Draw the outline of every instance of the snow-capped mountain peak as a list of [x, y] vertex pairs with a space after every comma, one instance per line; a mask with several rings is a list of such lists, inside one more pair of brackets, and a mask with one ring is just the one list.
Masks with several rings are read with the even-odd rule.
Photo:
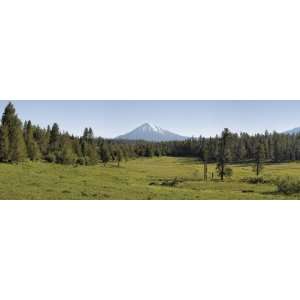
[[163, 129], [159, 127], [154, 124], [150, 123], [144, 123], [144, 124], [137, 128], [137, 129], [140, 128], [142, 129], [140, 130], [148, 131], [150, 130], [163, 133], [164, 131]]
[[187, 139], [187, 137], [176, 134], [162, 128], [154, 124], [149, 123], [145, 123], [128, 133], [117, 137], [116, 139], [138, 140], [155, 141], [155, 142], [164, 141], [170, 141], [183, 140]]

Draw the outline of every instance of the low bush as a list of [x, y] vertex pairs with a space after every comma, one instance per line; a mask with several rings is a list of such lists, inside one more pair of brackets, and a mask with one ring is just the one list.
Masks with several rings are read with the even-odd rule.
[[242, 182], [253, 184], [264, 184], [269, 183], [272, 181], [261, 176], [257, 176], [259, 177], [248, 177], [241, 179], [241, 183]]
[[278, 178], [273, 181], [276, 186], [277, 186], [278, 192], [283, 193], [287, 195], [293, 194], [300, 193], [300, 179], [292, 177], [280, 177], [282, 178]]
[[176, 177], [174, 179], [170, 180], [166, 180], [161, 183], [162, 186], [167, 186], [174, 187], [176, 186], [184, 180], [181, 180]]
[[76, 163], [80, 165], [85, 165], [86, 163], [86, 161], [84, 157], [80, 157], [78, 158]]
[[54, 163], [56, 161], [56, 157], [54, 153], [50, 153], [45, 157], [47, 158], [45, 158], [47, 162]]

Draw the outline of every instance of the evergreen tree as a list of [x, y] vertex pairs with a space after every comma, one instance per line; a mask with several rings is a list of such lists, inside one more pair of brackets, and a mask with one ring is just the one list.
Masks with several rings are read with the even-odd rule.
[[126, 163], [128, 161], [129, 153], [129, 149], [127, 148], [123, 148], [123, 152], [122, 150], [123, 154], [124, 160]]
[[48, 125], [46, 130], [41, 130], [41, 132], [38, 128], [34, 128], [34, 137], [38, 144], [40, 149], [41, 154], [45, 157], [47, 155], [49, 148], [50, 139], [51, 129], [49, 125]]
[[28, 155], [29, 159], [33, 161], [39, 159], [41, 154], [40, 151], [39, 147], [35, 140], [34, 140], [32, 124], [31, 125], [31, 121], [29, 121], [25, 123], [24, 126], [26, 125], [25, 132], [25, 139], [27, 150]]
[[75, 153], [78, 157], [82, 157], [83, 156], [82, 153], [82, 147], [81, 147], [79, 139], [74, 139], [73, 142], [73, 149]]
[[54, 152], [59, 150], [59, 140], [60, 136], [59, 127], [57, 123], [54, 123], [52, 127], [50, 132], [49, 143], [49, 151], [50, 151]]
[[122, 151], [120, 147], [119, 146], [116, 150], [116, 158], [118, 166], [119, 168], [120, 164], [120, 163], [123, 159], [123, 155]]
[[217, 171], [222, 181], [224, 180], [224, 176], [231, 176], [232, 172], [232, 170], [228, 167], [226, 167], [227, 161], [228, 163], [230, 159], [229, 144], [230, 134], [229, 129], [225, 128], [219, 141], [219, 148], [217, 160]]
[[94, 136], [92, 128], [89, 128], [88, 131], [88, 139], [91, 143], [92, 140], [93, 142]]
[[83, 157], [87, 157], [88, 155], [88, 143], [83, 137], [80, 141], [81, 148], [81, 152]]
[[91, 143], [92, 144], [88, 144], [87, 153], [87, 157], [88, 159], [87, 164], [89, 165], [93, 165], [97, 164], [98, 160], [98, 156], [97, 151], [95, 144]]
[[110, 160], [110, 156], [111, 156], [109, 152], [109, 149], [106, 143], [104, 143], [101, 148], [101, 159], [105, 167], [106, 165], [109, 161]]
[[9, 159], [9, 136], [8, 127], [6, 126], [1, 126], [0, 129], [0, 161], [3, 162], [7, 162]]
[[66, 143], [63, 145], [62, 154], [62, 163], [67, 165], [72, 164], [74, 164], [76, 162], [77, 158], [76, 154], [74, 152], [70, 143]]
[[11, 101], [6, 107], [3, 114], [2, 119], [2, 125], [4, 132], [4, 137], [5, 142], [3, 142], [4, 148], [3, 154], [5, 159], [5, 148], [7, 151], [7, 135], [8, 137], [8, 161], [17, 162], [24, 161], [27, 157], [26, 145], [25, 145], [22, 127], [22, 123], [19, 119], [17, 115], [14, 107]]
[[21, 122], [18, 120], [16, 120], [16, 125], [12, 128], [11, 132], [11, 136], [9, 157], [11, 162], [19, 162], [24, 161], [27, 157], [26, 145], [25, 144], [22, 130], [21, 126]]
[[243, 161], [245, 158], [247, 151], [246, 153], [246, 148], [242, 138], [240, 138], [238, 142], [237, 150], [237, 154], [236, 157], [237, 161]]
[[256, 174], [256, 176], [260, 176], [259, 175], [263, 168], [263, 162], [265, 157], [265, 153], [264, 146], [260, 141], [256, 146], [255, 157], [254, 155], [255, 161], [254, 171]]
[[145, 156], [148, 157], [153, 157], [153, 150], [152, 145], [148, 145], [146, 148], [145, 152]]
[[161, 152], [159, 146], [157, 146], [154, 151], [154, 155], [158, 157], [161, 156]]
[[89, 135], [88, 128], [85, 128], [84, 131], [83, 135], [83, 139], [84, 141], [88, 141], [89, 137], [88, 139]]

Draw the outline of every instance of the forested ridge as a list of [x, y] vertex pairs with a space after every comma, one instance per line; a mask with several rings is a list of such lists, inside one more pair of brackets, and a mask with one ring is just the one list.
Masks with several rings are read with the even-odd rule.
[[67, 164], [93, 165], [101, 162], [105, 164], [112, 160], [119, 165], [121, 161], [136, 157], [170, 156], [195, 157], [206, 163], [216, 163], [221, 177], [226, 174], [225, 164], [232, 163], [254, 162], [257, 169], [257, 175], [263, 162], [279, 162], [300, 160], [300, 134], [281, 134], [276, 132], [251, 135], [246, 133], [236, 134], [226, 129], [218, 136], [207, 138], [201, 137], [188, 139], [184, 141], [154, 143], [141, 141], [129, 141], [105, 139], [94, 136], [92, 128], [84, 128], [82, 136], [78, 137], [62, 131], [57, 123], [46, 128], [42, 128], [28, 120], [23, 123], [18, 117], [13, 104], [9, 103], [6, 107], [2, 116], [0, 130], [0, 161], [4, 163], [16, 163], [28, 160], [34, 161], [39, 160], [56, 163]]

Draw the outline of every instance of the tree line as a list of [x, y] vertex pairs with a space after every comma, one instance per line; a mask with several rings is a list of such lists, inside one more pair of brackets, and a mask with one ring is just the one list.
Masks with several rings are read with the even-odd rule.
[[300, 160], [300, 134], [281, 134], [277, 132], [251, 135], [244, 133], [238, 134], [232, 133], [226, 128], [221, 135], [207, 138], [203, 137], [188, 139], [184, 141], [162, 142], [129, 141], [104, 139], [100, 137], [95, 137], [91, 128], [85, 128], [82, 135], [78, 137], [62, 131], [57, 123], [44, 129], [28, 121], [23, 122], [18, 118], [13, 104], [9, 103], [6, 107], [2, 116], [0, 128], [0, 161], [18, 163], [29, 159], [33, 161], [40, 160], [57, 163], [67, 164], [93, 165], [101, 162], [105, 165], [111, 160], [118, 164], [131, 158], [161, 156], [196, 157], [203, 162], [205, 167], [208, 163], [216, 163], [218, 175], [222, 178], [233, 173], [227, 165], [231, 163], [253, 162], [255, 166], [255, 173], [259, 174], [264, 162], [279, 162]]

